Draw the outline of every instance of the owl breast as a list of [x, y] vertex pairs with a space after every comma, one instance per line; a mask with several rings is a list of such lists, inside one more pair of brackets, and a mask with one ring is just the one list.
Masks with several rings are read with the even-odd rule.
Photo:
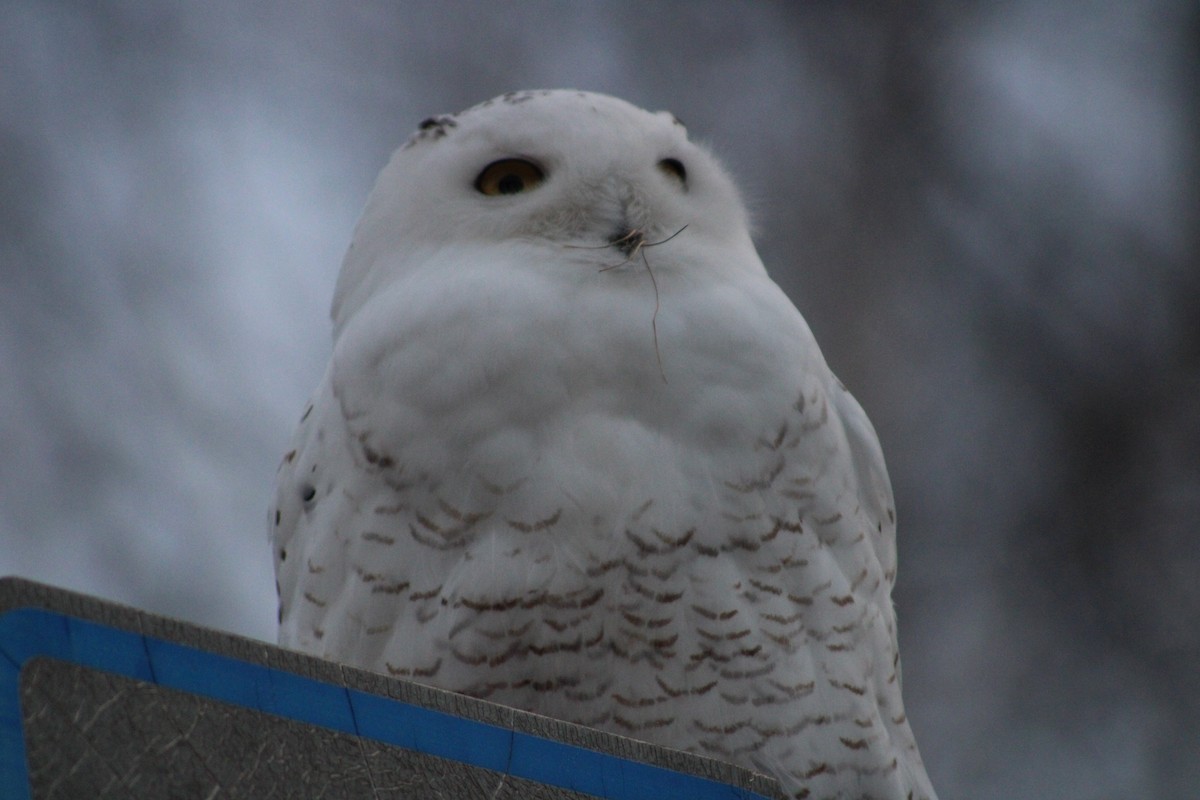
[[[744, 761], [804, 719], [804, 698], [840, 695], [842, 713], [877, 725], [870, 668], [844, 674], [844, 690], [822, 684], [839, 652], [854, 652], [865, 637], [888, 642], [887, 578], [872, 549], [891, 520], [871, 519], [858, 502], [841, 511], [860, 487], [836, 456], [842, 441], [821, 364], [806, 363], [801, 347], [788, 358], [731, 324], [725, 312], [739, 298], [677, 297], [667, 275], [656, 349], [648, 318], [624, 308], [646, 298], [639, 290], [583, 304], [583, 314], [535, 315], [530, 295], [555, 293], [537, 285], [491, 298], [491, 311], [513, 296], [520, 306], [492, 315], [442, 302], [437, 324], [415, 311], [402, 332], [367, 313], [346, 331], [336, 353], [310, 441], [296, 455], [295, 472], [318, 492], [301, 514], [296, 581], [285, 612], [288, 642], [395, 675], [673, 746]], [[627, 320], [627, 330], [587, 333], [588, 314]], [[749, 724], [772, 708], [790, 725]], [[453, 341], [446, 347], [427, 341], [436, 329]], [[335, 547], [315, 531], [336, 531]], [[728, 728], [731, 713], [747, 723]]]

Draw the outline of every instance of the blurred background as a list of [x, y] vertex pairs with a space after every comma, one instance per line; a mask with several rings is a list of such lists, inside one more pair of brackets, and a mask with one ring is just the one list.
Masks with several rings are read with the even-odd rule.
[[591, 3], [15, 2], [0, 2], [0, 574], [18, 574], [255, 637], [274, 638], [274, 590], [265, 519], [276, 463], [331, 350], [327, 309], [341, 256], [377, 170], [424, 116], [456, 111], [513, 88], [571, 87], [612, 93], [648, 108], [672, 110], [727, 162], [753, 208], [763, 260], [808, 319], [832, 366], [875, 420], [890, 464], [900, 519], [899, 611], [907, 707], [933, 781], [943, 798], [1195, 798], [1200, 774], [1200, 6], [1168, 0], [859, 3], [595, 2]]

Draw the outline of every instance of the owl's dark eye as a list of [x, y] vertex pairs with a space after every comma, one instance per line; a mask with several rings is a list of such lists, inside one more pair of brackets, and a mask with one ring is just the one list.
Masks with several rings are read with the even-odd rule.
[[479, 192], [488, 196], [511, 195], [532, 190], [544, 181], [545, 176], [541, 168], [528, 160], [511, 158], [496, 161], [484, 168], [476, 179], [474, 185]]
[[669, 177], [676, 180], [686, 188], [687, 176], [686, 170], [683, 164], [679, 160], [672, 158], [667, 158], [658, 162], [658, 168]]

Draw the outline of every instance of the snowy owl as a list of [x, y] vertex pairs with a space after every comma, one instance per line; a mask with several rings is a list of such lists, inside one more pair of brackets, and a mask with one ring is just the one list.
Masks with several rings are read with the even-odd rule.
[[612, 97], [571, 90], [510, 93], [455, 115], [432, 117], [392, 156], [373, 189], [342, 266], [332, 305], [333, 355], [280, 467], [270, 526], [278, 585], [281, 644], [349, 664], [726, 761], [773, 775], [793, 797], [933, 797], [903, 706], [895, 618], [890, 598], [897, 564], [892, 492], [876, 434], [861, 408], [829, 370], [802, 316], [767, 274], [751, 240], [746, 213], [730, 177], [670, 113], [649, 113]]

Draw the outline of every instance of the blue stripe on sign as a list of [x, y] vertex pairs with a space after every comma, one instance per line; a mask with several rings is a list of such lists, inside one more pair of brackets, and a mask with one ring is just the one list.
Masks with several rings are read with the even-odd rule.
[[0, 784], [14, 800], [30, 798], [19, 693], [19, 670], [30, 658], [45, 656], [405, 748], [608, 800], [657, 800], [668, 797], [688, 797], [697, 800], [766, 800], [761, 795], [714, 781], [527, 734], [359, 691], [42, 609], [22, 608], [0, 614]]

